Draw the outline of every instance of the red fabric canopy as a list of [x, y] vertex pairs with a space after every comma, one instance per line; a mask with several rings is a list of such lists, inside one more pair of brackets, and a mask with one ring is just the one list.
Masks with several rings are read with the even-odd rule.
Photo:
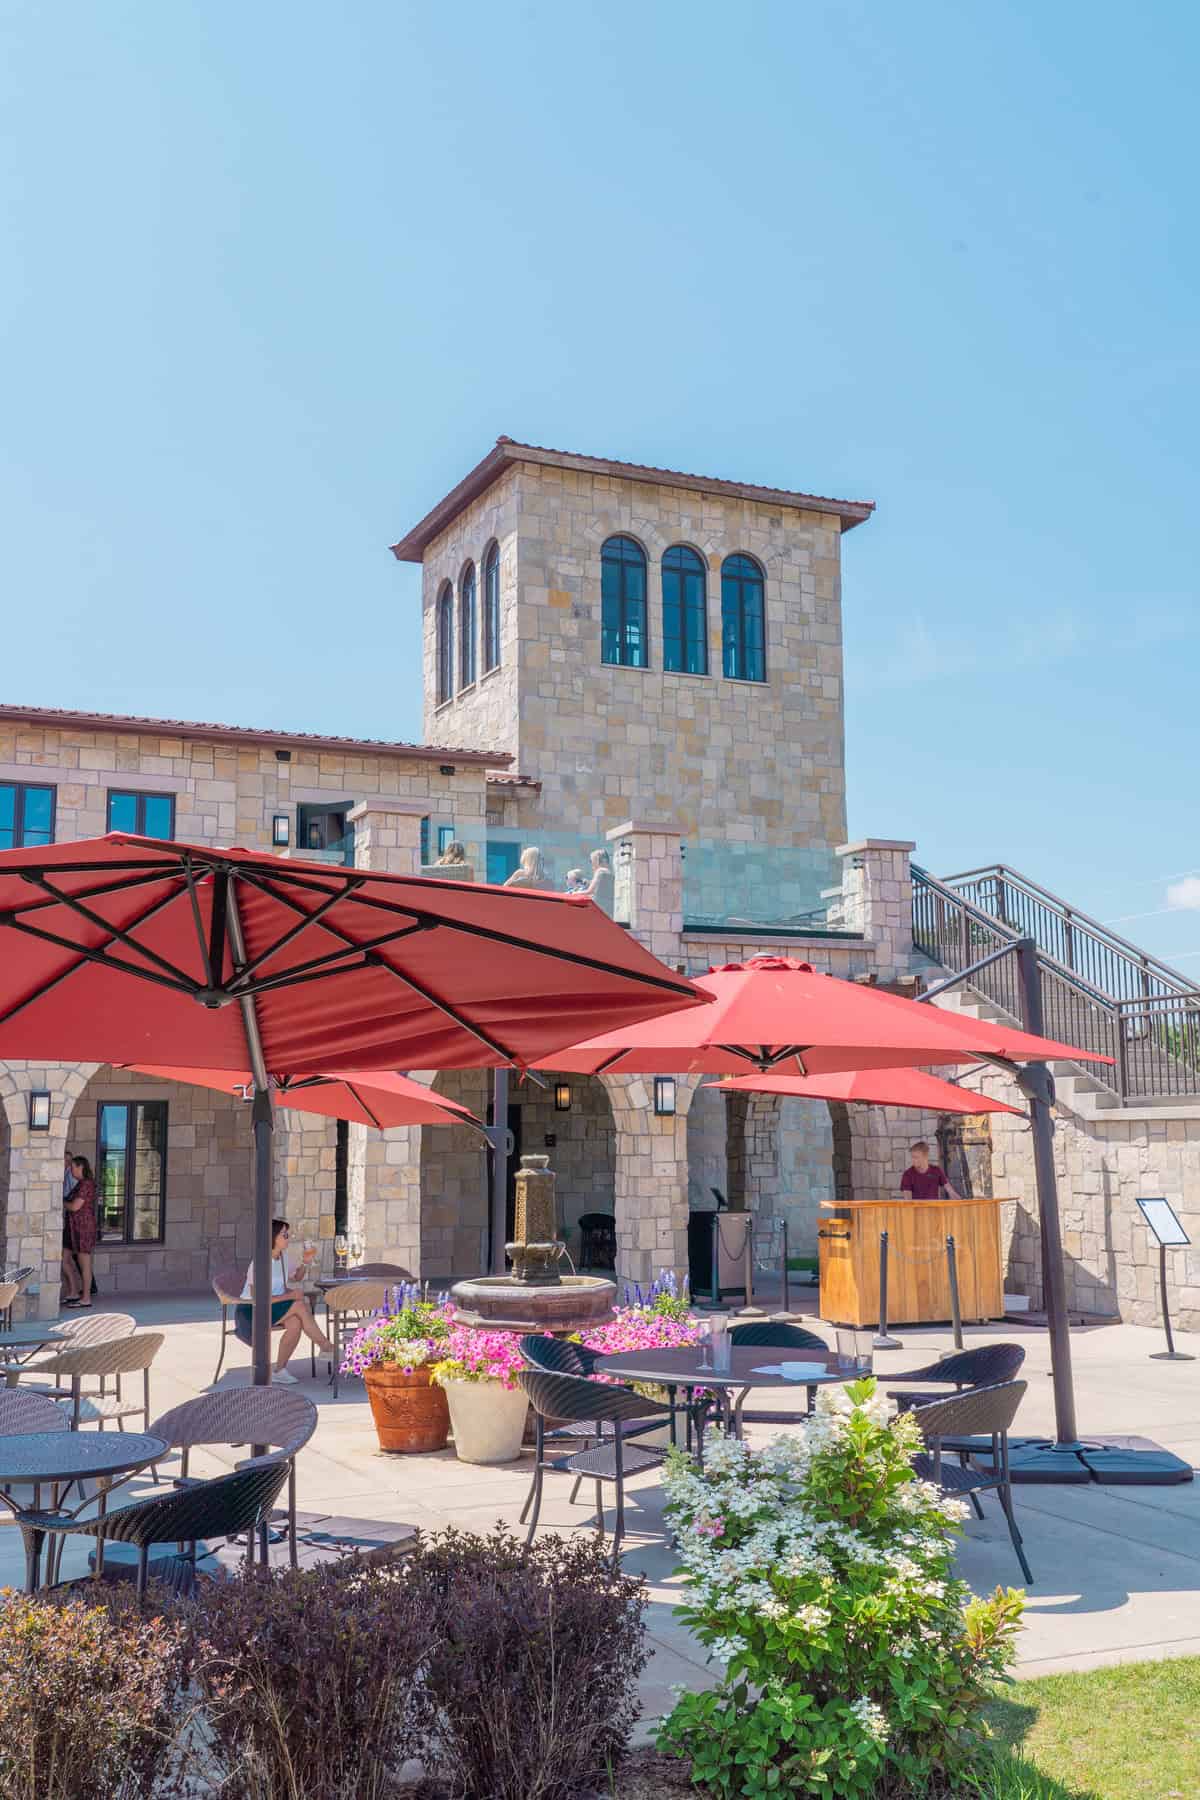
[[267, 1068], [298, 1074], [332, 1069], [520, 1066], [584, 1035], [632, 1023], [702, 999], [587, 898], [425, 879], [115, 834], [101, 839], [0, 852], [0, 1057], [245, 1069], [249, 1060], [243, 1009], [253, 1004]]
[[542, 1060], [540, 1067], [566, 1073], [708, 1074], [731, 1075], [754, 1069], [813, 1075], [856, 1069], [967, 1063], [991, 1054], [1017, 1061], [1058, 1059], [1110, 1061], [1089, 1051], [947, 1011], [817, 972], [809, 964], [763, 955], [743, 965], [727, 965], [697, 979], [696, 985], [712, 996], [714, 1004], [608, 1032]]
[[755, 1075], [728, 1079], [706, 1085], [728, 1092], [755, 1093], [857, 1104], [868, 1104], [954, 1114], [1003, 1113], [1023, 1114], [1020, 1108], [965, 1089], [917, 1068], [895, 1068], [831, 1073], [819, 1076]]
[[[271, 1074], [271, 1094], [275, 1105], [358, 1123], [380, 1129], [419, 1124], [467, 1124], [483, 1130], [483, 1123], [467, 1107], [434, 1093], [430, 1088], [405, 1076], [387, 1071], [345, 1071], [294, 1077]], [[229, 1093], [242, 1089], [247, 1099], [255, 1084], [250, 1071], [133, 1065], [137, 1072], [161, 1079], [197, 1085]]]

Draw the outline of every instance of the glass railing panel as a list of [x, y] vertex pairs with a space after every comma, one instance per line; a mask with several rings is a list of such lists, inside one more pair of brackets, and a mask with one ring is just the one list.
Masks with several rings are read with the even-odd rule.
[[833, 903], [840, 895], [841, 864], [832, 851], [824, 847], [772, 846], [737, 842], [688, 839], [683, 845], [683, 921], [685, 929], [780, 931], [797, 935], [840, 930], [840, 916]]
[[[614, 902], [618, 858], [616, 847], [597, 837], [545, 831], [539, 828], [488, 827], [481, 858], [483, 864], [476, 877], [497, 885], [531, 886], [555, 892], [586, 892], [611, 916], [628, 918]], [[435, 867], [424, 871], [432, 875], [444, 872]]]

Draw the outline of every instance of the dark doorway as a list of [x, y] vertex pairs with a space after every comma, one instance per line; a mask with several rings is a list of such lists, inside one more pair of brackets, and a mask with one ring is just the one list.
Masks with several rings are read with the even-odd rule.
[[986, 1114], [942, 1117], [938, 1130], [939, 1161], [952, 1186], [964, 1197], [990, 1196], [992, 1192], [992, 1151], [990, 1117]]
[[[512, 1151], [508, 1159], [505, 1219], [506, 1242], [512, 1242], [515, 1229], [515, 1178], [519, 1168], [522, 1146], [522, 1107], [518, 1104], [509, 1104], [507, 1111], [508, 1128], [512, 1136]], [[490, 1148], [487, 1153], [488, 1183], [488, 1217], [489, 1221], [488, 1266], [493, 1267], [495, 1247], [492, 1241], [492, 1204], [494, 1193], [494, 1156]], [[491, 1125], [494, 1121], [493, 1103], [489, 1102], [486, 1113], [486, 1124]]]
[[348, 1173], [349, 1121], [338, 1119], [336, 1124], [335, 1175], [335, 1211], [334, 1222], [336, 1235], [346, 1235], [348, 1231]]

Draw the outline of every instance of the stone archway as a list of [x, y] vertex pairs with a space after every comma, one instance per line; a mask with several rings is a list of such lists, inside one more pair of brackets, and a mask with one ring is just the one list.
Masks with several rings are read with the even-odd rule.
[[[72, 1109], [97, 1065], [42, 1064], [14, 1061], [0, 1064], [0, 1102], [8, 1148], [3, 1233], [5, 1259], [10, 1263], [31, 1266], [37, 1272], [26, 1290], [41, 1316], [58, 1312], [61, 1258], [63, 1169]], [[29, 1094], [38, 1090], [50, 1093], [50, 1123], [47, 1131], [31, 1131], [29, 1121]]]

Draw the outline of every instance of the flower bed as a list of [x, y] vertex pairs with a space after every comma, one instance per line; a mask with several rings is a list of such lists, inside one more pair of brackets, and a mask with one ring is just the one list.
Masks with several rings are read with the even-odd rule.
[[983, 1711], [990, 1685], [1009, 1663], [1024, 1600], [1010, 1589], [978, 1601], [951, 1574], [954, 1529], [965, 1508], [915, 1477], [910, 1458], [920, 1447], [918, 1426], [909, 1414], [888, 1421], [886, 1403], [868, 1379], [843, 1389], [824, 1388], [814, 1420], [759, 1452], [717, 1433], [707, 1441], [703, 1473], [677, 1451], [667, 1459], [668, 1513], [678, 1534], [686, 1597], [678, 1613], [726, 1667], [723, 1684], [705, 1693], [682, 1693], [661, 1728], [660, 1747], [689, 1760], [696, 1789], [721, 1800], [788, 1792], [854, 1800], [894, 1792], [955, 1792], [984, 1755]]

